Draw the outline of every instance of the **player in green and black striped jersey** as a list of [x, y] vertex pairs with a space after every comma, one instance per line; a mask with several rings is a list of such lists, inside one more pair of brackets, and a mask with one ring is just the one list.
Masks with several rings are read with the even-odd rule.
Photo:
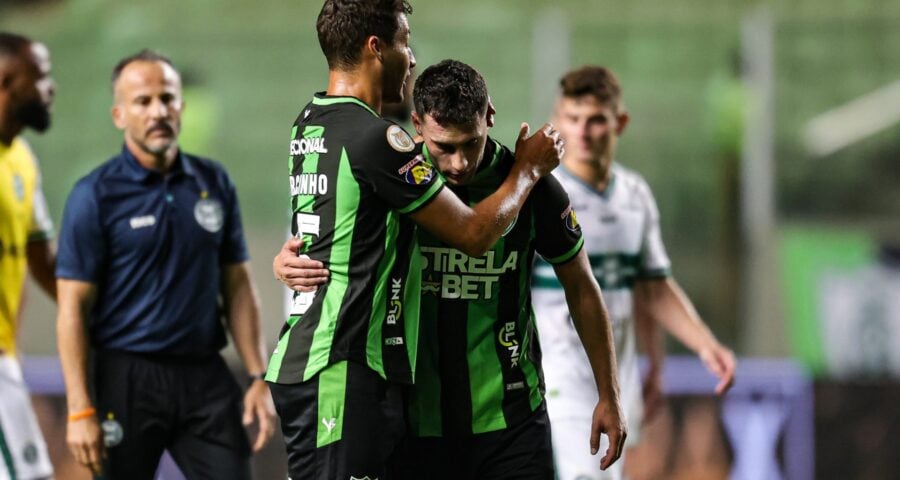
[[[621, 445], [624, 435], [617, 398], [610, 332], [598, 288], [581, 249], [581, 233], [565, 192], [556, 180], [549, 176], [537, 184], [519, 215], [503, 235], [484, 255], [469, 255], [450, 247], [425, 231], [418, 233], [423, 266], [422, 313], [416, 382], [411, 394], [410, 419], [413, 437], [404, 462], [408, 478], [553, 479], [553, 463], [548, 422], [543, 401], [539, 346], [532, 315], [530, 287], [531, 264], [535, 251], [559, 269], [571, 294], [574, 316], [586, 337], [585, 343], [606, 402], [598, 406], [594, 435], [606, 430], [614, 445]], [[450, 189], [466, 202], [475, 203], [496, 190], [509, 173], [514, 154], [487, 136], [494, 115], [482, 77], [472, 68], [459, 62], [446, 61], [425, 70], [416, 82], [414, 123], [425, 142], [420, 147], [426, 159], [438, 166]], [[606, 465], [618, 457], [618, 449], [607, 454]], [[295, 273], [285, 270], [277, 275], [297, 278]]]
[[389, 460], [405, 429], [401, 386], [413, 382], [418, 336], [421, 271], [413, 221], [449, 244], [477, 257], [486, 251], [517, 216], [534, 184], [556, 166], [561, 149], [557, 134], [550, 126], [526, 140], [527, 124], [521, 129], [516, 159], [507, 178], [494, 193], [472, 208], [443, 187], [443, 181], [403, 129], [378, 116], [382, 102], [402, 99], [403, 86], [415, 61], [408, 47], [409, 31], [406, 15], [411, 9], [405, 0], [326, 0], [317, 22], [319, 40], [329, 65], [328, 91], [317, 95], [301, 112], [293, 127], [290, 149], [290, 183], [293, 215], [292, 231], [306, 241], [303, 254], [331, 269], [331, 282], [315, 291], [297, 295], [266, 372], [288, 449], [289, 475], [293, 478], [382, 478], [389, 473]]

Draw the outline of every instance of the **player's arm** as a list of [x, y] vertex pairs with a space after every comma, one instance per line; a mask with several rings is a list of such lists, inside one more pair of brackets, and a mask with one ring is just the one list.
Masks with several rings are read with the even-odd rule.
[[56, 300], [57, 294], [57, 288], [55, 274], [55, 253], [52, 245], [52, 241], [45, 239], [44, 240], [32, 241], [27, 244], [26, 251], [27, 261], [30, 273], [36, 282], [47, 294], [51, 299]]
[[558, 133], [550, 124], [544, 125], [540, 131], [528, 138], [528, 124], [522, 124], [516, 146], [516, 161], [505, 181], [494, 193], [471, 208], [465, 204], [454, 194], [446, 189], [439, 192], [434, 199], [410, 215], [413, 220], [445, 243], [471, 256], [480, 257], [497, 242], [504, 231], [517, 215], [537, 181], [548, 174], [557, 166], [564, 151]]
[[662, 374], [665, 351], [664, 338], [658, 324], [647, 310], [645, 302], [633, 302], [634, 310], [635, 329], [638, 343], [648, 360], [648, 369], [643, 380], [642, 394], [644, 403], [644, 422], [650, 421], [663, 404], [662, 379]]
[[87, 328], [87, 319], [96, 297], [97, 289], [93, 283], [60, 278], [57, 283], [58, 296], [57, 339], [66, 391], [66, 398], [69, 415], [66, 438], [68, 446], [76, 460], [99, 475], [102, 470], [102, 460], [105, 456], [102, 434], [89, 392], [88, 381], [88, 368], [89, 342]]
[[608, 314], [598, 285], [592, 273], [586, 252], [582, 249], [574, 258], [562, 264], [554, 265], [555, 272], [564, 289], [567, 302], [573, 322], [589, 359], [598, 391], [600, 400], [594, 411], [590, 442], [592, 453], [596, 453], [599, 447], [599, 436], [601, 432], [606, 433], [610, 441], [610, 447], [601, 461], [601, 469], [606, 469], [616, 461], [622, 454], [627, 433], [619, 398], [619, 393], [614, 345]]
[[262, 378], [265, 371], [265, 361], [262, 353], [265, 347], [261, 329], [260, 311], [258, 295], [252, 280], [248, 261], [235, 264], [225, 265], [223, 269], [223, 296], [227, 313], [228, 327], [238, 352], [248, 373], [253, 377], [244, 397], [244, 408], [243, 421], [244, 425], [249, 425], [258, 420], [258, 433], [253, 445], [253, 452], [259, 452], [273, 435], [275, 412], [268, 386]]
[[674, 279], [670, 277], [641, 279], [635, 284], [634, 295], [635, 304], [640, 304], [649, 317], [660, 323], [665, 329], [698, 355], [708, 370], [718, 377], [719, 382], [715, 390], [717, 394], [724, 394], [733, 384], [736, 362], [733, 352], [719, 342], [697, 313], [693, 305]]

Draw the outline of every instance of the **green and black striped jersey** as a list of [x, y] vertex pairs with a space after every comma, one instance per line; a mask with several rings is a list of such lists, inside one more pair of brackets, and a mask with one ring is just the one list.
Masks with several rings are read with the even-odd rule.
[[330, 281], [313, 293], [295, 294], [290, 313], [268, 367], [266, 381], [291, 384], [308, 380], [325, 367], [343, 359], [365, 364], [388, 380], [408, 383], [413, 380], [418, 339], [421, 265], [414, 223], [404, 215], [419, 209], [436, 196], [443, 186], [443, 179], [416, 149], [413, 139], [400, 127], [382, 118], [358, 98], [316, 95], [295, 121], [290, 142], [290, 180], [293, 234], [304, 237], [304, 255], [323, 262], [331, 273]]
[[[447, 246], [426, 232], [418, 232], [424, 264], [422, 283], [422, 317], [416, 381], [411, 398], [410, 419], [416, 436], [452, 436], [495, 431], [517, 424], [529, 416], [543, 401], [543, 377], [540, 365], [540, 349], [532, 312], [530, 287], [533, 261], [535, 250], [550, 263], [563, 263], [573, 258], [582, 247], [582, 236], [566, 193], [555, 179], [549, 176], [536, 185], [513, 224], [485, 255], [475, 258]], [[463, 201], [473, 205], [496, 191], [506, 178], [514, 161], [514, 154], [489, 138], [482, 166], [468, 185], [451, 188]]]

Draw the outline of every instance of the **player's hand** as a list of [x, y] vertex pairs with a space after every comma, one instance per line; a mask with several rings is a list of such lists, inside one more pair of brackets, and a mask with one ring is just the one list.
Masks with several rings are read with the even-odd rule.
[[701, 349], [698, 354], [705, 367], [720, 380], [715, 389], [716, 395], [722, 395], [728, 391], [733, 385], [736, 367], [736, 360], [733, 352], [729, 349], [720, 344], [716, 343], [708, 348]]
[[646, 425], [659, 411], [664, 404], [664, 396], [662, 390], [662, 382], [661, 375], [658, 369], [651, 368], [643, 382], [642, 390], [642, 394], [644, 406], [644, 412], [643, 421]]
[[602, 459], [600, 466], [601, 470], [605, 470], [618, 460], [622, 455], [627, 434], [624, 418], [619, 402], [615, 401], [612, 402], [601, 400], [594, 409], [592, 421], [590, 441], [591, 454], [595, 455], [599, 449], [601, 434], [606, 434], [609, 440], [609, 446]]
[[266, 445], [273, 435], [275, 426], [275, 409], [267, 383], [261, 380], [256, 380], [250, 386], [244, 396], [244, 409], [242, 421], [244, 426], [249, 426], [253, 424], [254, 420], [257, 422], [258, 432], [252, 447], [253, 452], [257, 453]]
[[565, 151], [563, 146], [564, 142], [560, 137], [559, 133], [552, 124], [548, 123], [532, 136], [528, 137], [529, 127], [528, 123], [522, 123], [516, 145], [515, 158], [518, 165], [535, 178], [544, 177], [557, 167]]
[[102, 475], [103, 463], [106, 457], [106, 452], [103, 440], [103, 433], [95, 415], [78, 420], [69, 422], [67, 426], [66, 440], [69, 448], [77, 462], [87, 467], [97, 476]]
[[291, 238], [284, 244], [279, 252], [273, 259], [273, 273], [276, 279], [295, 291], [302, 292], [308, 292], [315, 291], [319, 285], [325, 284], [329, 280], [330, 273], [320, 261], [311, 260], [307, 255], [298, 255], [304, 241], [300, 238]]

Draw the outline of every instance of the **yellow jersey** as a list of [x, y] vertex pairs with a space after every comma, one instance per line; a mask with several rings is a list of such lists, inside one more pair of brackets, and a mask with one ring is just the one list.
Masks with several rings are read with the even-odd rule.
[[35, 157], [24, 140], [17, 136], [9, 146], [0, 143], [0, 349], [7, 354], [15, 352], [16, 334], [19, 310], [22, 298], [22, 291], [27, 272], [26, 246], [30, 242], [47, 240], [51, 237], [52, 226], [41, 187], [40, 175]]

